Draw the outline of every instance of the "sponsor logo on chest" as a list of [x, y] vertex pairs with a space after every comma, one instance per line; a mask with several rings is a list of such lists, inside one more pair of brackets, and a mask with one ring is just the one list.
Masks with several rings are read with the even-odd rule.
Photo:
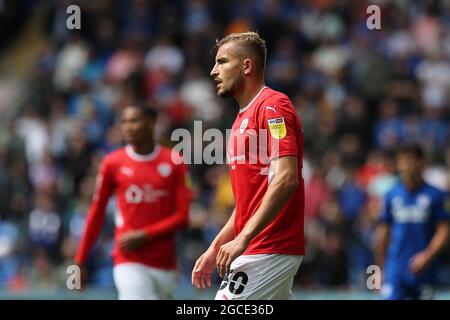
[[418, 196], [415, 202], [410, 204], [405, 204], [404, 198], [398, 197], [394, 197], [392, 200], [392, 213], [394, 218], [396, 222], [401, 223], [424, 223], [428, 218], [430, 211], [431, 200], [429, 196], [423, 194]]

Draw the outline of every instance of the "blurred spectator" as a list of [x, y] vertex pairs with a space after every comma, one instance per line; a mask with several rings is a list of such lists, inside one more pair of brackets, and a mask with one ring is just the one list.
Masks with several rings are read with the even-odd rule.
[[56, 90], [69, 90], [75, 78], [88, 61], [88, 49], [79, 37], [72, 35], [68, 42], [65, 45], [59, 52], [56, 58], [55, 69], [53, 81]]
[[339, 206], [341, 210], [344, 217], [348, 222], [353, 223], [355, 219], [359, 216], [366, 202], [366, 197], [365, 190], [357, 183], [357, 179], [356, 175], [357, 171], [357, 168], [348, 167], [346, 171], [346, 177], [347, 177], [345, 181], [337, 193], [338, 200]]
[[318, 216], [320, 212], [321, 205], [328, 200], [331, 196], [331, 191], [325, 180], [324, 174], [321, 170], [321, 168], [317, 168], [314, 172], [308, 183], [305, 186], [305, 192], [308, 196], [307, 200], [305, 203], [305, 220], [312, 219]]
[[337, 204], [333, 198], [321, 205], [320, 216], [320, 220], [324, 227], [324, 240], [321, 244], [318, 262], [317, 279], [320, 285], [325, 286], [337, 287], [338, 286], [346, 286], [348, 283], [348, 273], [349, 273], [345, 239], [345, 227], [343, 217]]
[[4, 286], [18, 273], [20, 264], [20, 260], [18, 254], [19, 232], [18, 227], [14, 224], [10, 222], [0, 222], [0, 285]]
[[79, 123], [74, 123], [69, 134], [67, 144], [67, 149], [63, 156], [59, 159], [59, 164], [66, 174], [71, 180], [73, 195], [78, 195], [80, 183], [86, 173], [89, 166], [92, 149], [90, 145], [88, 144], [86, 136]]
[[26, 109], [23, 116], [17, 121], [16, 128], [17, 135], [25, 140], [25, 144], [27, 155], [27, 159], [30, 163], [34, 163], [40, 161], [45, 151], [49, 146], [49, 137], [48, 132], [45, 121], [39, 115], [34, 105], [29, 105]]
[[58, 247], [61, 228], [61, 219], [58, 213], [54, 212], [54, 204], [50, 196], [44, 193], [38, 193], [35, 198], [35, 205], [30, 213], [29, 217], [28, 232], [32, 247], [45, 249], [55, 255], [57, 254]]
[[41, 248], [38, 248], [32, 251], [32, 264], [29, 270], [28, 278], [27, 280], [32, 288], [39, 289], [44, 289], [56, 291], [56, 290], [60, 285], [58, 277], [58, 273], [56, 272], [54, 264], [52, 262], [50, 257], [45, 249]]
[[148, 53], [145, 58], [145, 63], [148, 69], [151, 71], [157, 70], [161, 68], [167, 71], [172, 74], [176, 74], [180, 72], [184, 66], [184, 58], [182, 53], [180, 49], [174, 46], [169, 42], [167, 38], [160, 38], [153, 47]]
[[211, 13], [208, 7], [208, 1], [204, 0], [194, 0], [187, 2], [187, 5], [184, 22], [184, 26], [187, 32], [193, 34], [200, 33], [207, 29], [211, 21]]
[[401, 121], [398, 115], [398, 107], [394, 100], [383, 100], [380, 105], [379, 110], [380, 118], [375, 122], [374, 130], [375, 146], [380, 148], [389, 150], [393, 148], [400, 143], [401, 139]]
[[180, 97], [194, 110], [193, 119], [198, 120], [213, 121], [217, 121], [221, 115], [221, 111], [219, 107], [219, 103], [214, 93], [214, 86], [209, 79], [200, 73], [200, 68], [193, 66], [187, 69], [186, 73], [186, 77], [180, 88]]

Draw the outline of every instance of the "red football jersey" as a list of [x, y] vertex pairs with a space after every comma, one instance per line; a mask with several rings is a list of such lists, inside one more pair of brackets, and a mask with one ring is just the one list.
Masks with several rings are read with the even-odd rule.
[[187, 226], [191, 193], [186, 166], [182, 164], [178, 165], [173, 162], [171, 156], [171, 149], [156, 145], [152, 153], [148, 155], [140, 155], [134, 152], [131, 146], [127, 146], [111, 153], [104, 158], [97, 179], [96, 190], [91, 207], [89, 211], [83, 236], [76, 257], [76, 261], [79, 265], [84, 263], [101, 230], [104, 220], [106, 206], [111, 195], [115, 194], [117, 205], [115, 221], [116, 225], [115, 239], [128, 231], [140, 229], [145, 229], [151, 241], [131, 252], [123, 252], [114, 245], [113, 254], [114, 265], [124, 262], [135, 262], [162, 269], [174, 269], [176, 265], [175, 244], [175, 231]]
[[270, 224], [253, 239], [244, 254], [286, 254], [305, 255], [304, 230], [304, 183], [302, 175], [303, 143], [303, 132], [299, 118], [291, 102], [287, 96], [265, 86], [246, 107], [241, 109], [233, 125], [228, 143], [227, 158], [230, 171], [232, 186], [236, 204], [235, 211], [235, 234], [238, 235], [242, 230], [249, 219], [259, 207], [273, 177], [273, 173], [270, 167], [270, 160], [284, 156], [295, 156], [298, 160], [298, 173], [299, 185], [284, 207]]

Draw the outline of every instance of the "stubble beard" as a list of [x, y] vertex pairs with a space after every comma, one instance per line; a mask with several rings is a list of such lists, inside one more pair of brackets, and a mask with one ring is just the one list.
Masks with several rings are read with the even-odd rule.
[[241, 80], [239, 77], [238, 79], [234, 80], [228, 88], [223, 88], [223, 89], [218, 91], [217, 93], [219, 97], [224, 98], [232, 97], [236, 91], [236, 89]]

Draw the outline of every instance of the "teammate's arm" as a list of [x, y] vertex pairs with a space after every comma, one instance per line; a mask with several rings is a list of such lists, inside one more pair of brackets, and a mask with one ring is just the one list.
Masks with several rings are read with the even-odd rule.
[[422, 251], [418, 253], [411, 258], [409, 267], [412, 273], [420, 273], [423, 269], [427, 267], [431, 261], [435, 258], [444, 247], [448, 238], [449, 234], [449, 224], [450, 216], [445, 204], [446, 202], [446, 198], [444, 193], [440, 193], [434, 202], [431, 212], [433, 218], [437, 220], [436, 226], [436, 230], [430, 242], [426, 248]]
[[269, 225], [282, 209], [298, 186], [299, 185], [298, 168], [298, 159], [294, 156], [284, 156], [284, 157], [273, 159], [270, 164], [275, 176], [269, 185], [267, 190], [258, 209], [248, 221], [243, 229], [235, 239], [221, 246], [217, 255], [217, 266], [220, 275], [223, 276], [229, 272], [232, 261], [244, 252], [253, 238]]
[[95, 191], [91, 205], [87, 215], [85, 227], [78, 250], [75, 257], [75, 261], [80, 267], [86, 262], [89, 252], [95, 243], [101, 231], [105, 217], [105, 209], [109, 199], [113, 191], [113, 179], [110, 166], [106, 161], [103, 161], [101, 165], [99, 173], [97, 177]]
[[206, 252], [201, 255], [197, 260], [193, 269], [192, 274], [192, 283], [195, 287], [199, 288], [207, 288], [211, 286], [211, 275], [213, 271], [216, 266], [216, 258], [220, 248], [222, 245], [230, 241], [235, 237], [234, 226], [234, 210], [233, 213], [227, 222], [215, 238]]
[[382, 269], [384, 266], [385, 257], [390, 237], [390, 227], [388, 224], [384, 223], [380, 223], [377, 227], [375, 235], [375, 261], [378, 266]]
[[387, 193], [382, 200], [382, 209], [379, 215], [378, 220], [378, 224], [375, 233], [375, 238], [374, 251], [375, 261], [378, 266], [383, 269], [385, 261], [386, 254], [390, 239], [391, 224], [393, 223], [393, 216], [391, 210], [391, 195]]
[[411, 258], [410, 264], [410, 268], [411, 272], [415, 274], [421, 272], [438, 254], [444, 247], [448, 238], [449, 232], [449, 226], [447, 221], [440, 221], [437, 225], [435, 233], [426, 249], [418, 253]]

